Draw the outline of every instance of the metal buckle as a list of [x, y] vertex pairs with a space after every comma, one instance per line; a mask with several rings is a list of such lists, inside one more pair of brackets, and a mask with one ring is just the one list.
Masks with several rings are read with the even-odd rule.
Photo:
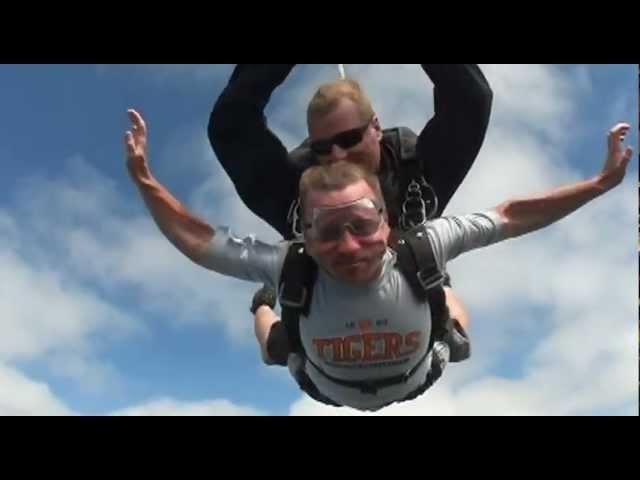
[[416, 274], [418, 281], [425, 291], [427, 291], [443, 283], [445, 278], [444, 274], [439, 271], [431, 275], [424, 271], [420, 271]]
[[295, 200], [292, 204], [289, 211], [287, 218], [291, 226], [291, 230], [294, 237], [298, 239], [303, 238], [304, 234], [302, 226], [302, 220], [300, 216], [300, 205], [299, 200]]
[[279, 299], [281, 306], [298, 309], [302, 309], [305, 306], [308, 294], [306, 287], [302, 287], [301, 298], [300, 300], [294, 300], [286, 299], [285, 297], [286, 289], [286, 285], [281, 291]]
[[[407, 231], [423, 225], [437, 213], [438, 204], [438, 200], [434, 190], [422, 176], [419, 182], [414, 179], [410, 182], [405, 196], [405, 200], [402, 205], [402, 213], [399, 222], [403, 230]], [[427, 189], [434, 201], [428, 200], [431, 211], [427, 212], [427, 203], [424, 198], [424, 189]], [[410, 219], [412, 217], [418, 217], [417, 221]]]

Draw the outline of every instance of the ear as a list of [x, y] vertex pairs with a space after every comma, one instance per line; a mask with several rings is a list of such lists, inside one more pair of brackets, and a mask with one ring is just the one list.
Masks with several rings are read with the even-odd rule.
[[317, 253], [316, 245], [313, 240], [304, 237], [304, 243], [305, 249], [308, 255], [319, 265], [320, 265], [318, 258]]
[[393, 240], [392, 231], [389, 225], [387, 220], [385, 218], [385, 221], [382, 226], [380, 230], [380, 232], [383, 238], [387, 241], [387, 245], [390, 245], [390, 242]]
[[374, 115], [373, 119], [372, 120], [372, 124], [376, 133], [377, 141], [381, 141], [383, 137], [383, 134], [379, 119], [377, 115]]

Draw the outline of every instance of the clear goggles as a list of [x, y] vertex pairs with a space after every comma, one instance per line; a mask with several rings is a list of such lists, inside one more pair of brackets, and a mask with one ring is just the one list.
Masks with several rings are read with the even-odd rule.
[[335, 207], [319, 207], [314, 209], [312, 213], [312, 222], [304, 224], [305, 236], [310, 239], [322, 242], [333, 242], [341, 239], [346, 229], [355, 237], [369, 237], [378, 231], [384, 220], [384, 208], [379, 206], [372, 199], [364, 198], [348, 204]]

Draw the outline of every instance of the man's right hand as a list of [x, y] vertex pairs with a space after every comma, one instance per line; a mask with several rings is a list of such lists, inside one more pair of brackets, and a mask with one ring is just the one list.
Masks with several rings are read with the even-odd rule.
[[132, 124], [131, 130], [127, 131], [125, 137], [125, 142], [127, 150], [127, 166], [133, 178], [139, 180], [148, 178], [150, 174], [147, 162], [147, 128], [144, 120], [140, 114], [134, 109], [129, 109], [127, 112]]
[[506, 201], [496, 209], [507, 225], [508, 236], [513, 238], [545, 227], [560, 220], [619, 185], [624, 179], [633, 151], [629, 146], [625, 148], [623, 142], [630, 128], [629, 124], [619, 123], [609, 131], [608, 140], [608, 154], [602, 172], [591, 179], [562, 187], [540, 195]]
[[153, 177], [148, 167], [147, 158], [147, 128], [143, 118], [137, 111], [130, 109], [128, 114], [132, 124], [132, 129], [126, 132], [125, 141], [127, 152], [127, 166], [131, 176], [141, 194], [146, 206], [160, 230], [171, 243], [186, 256], [194, 262], [202, 265], [201, 259], [206, 248], [215, 234], [213, 227], [193, 215], [164, 186]]
[[602, 171], [598, 178], [598, 183], [601, 188], [606, 191], [613, 189], [623, 181], [626, 174], [627, 167], [633, 155], [633, 149], [628, 146], [625, 149], [623, 143], [627, 134], [630, 129], [630, 125], [625, 123], [619, 123], [612, 128], [608, 135], [608, 154]]

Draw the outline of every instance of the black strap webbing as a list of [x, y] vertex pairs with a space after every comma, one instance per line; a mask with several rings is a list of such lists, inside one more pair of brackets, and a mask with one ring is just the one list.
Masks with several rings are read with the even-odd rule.
[[418, 301], [429, 303], [432, 320], [432, 332], [429, 347], [430, 351], [435, 341], [443, 338], [452, 327], [446, 301], [445, 293], [442, 285], [444, 276], [438, 267], [431, 244], [424, 229], [417, 229], [410, 232], [401, 232], [395, 240], [395, 248], [398, 258], [398, 265], [411, 288], [414, 295]]
[[280, 302], [282, 309], [281, 318], [286, 330], [292, 352], [303, 353], [304, 349], [301, 342], [299, 324], [300, 315], [309, 315], [314, 285], [317, 277], [317, 266], [313, 260], [306, 252], [302, 243], [294, 242], [289, 248], [284, 264], [280, 280]]

